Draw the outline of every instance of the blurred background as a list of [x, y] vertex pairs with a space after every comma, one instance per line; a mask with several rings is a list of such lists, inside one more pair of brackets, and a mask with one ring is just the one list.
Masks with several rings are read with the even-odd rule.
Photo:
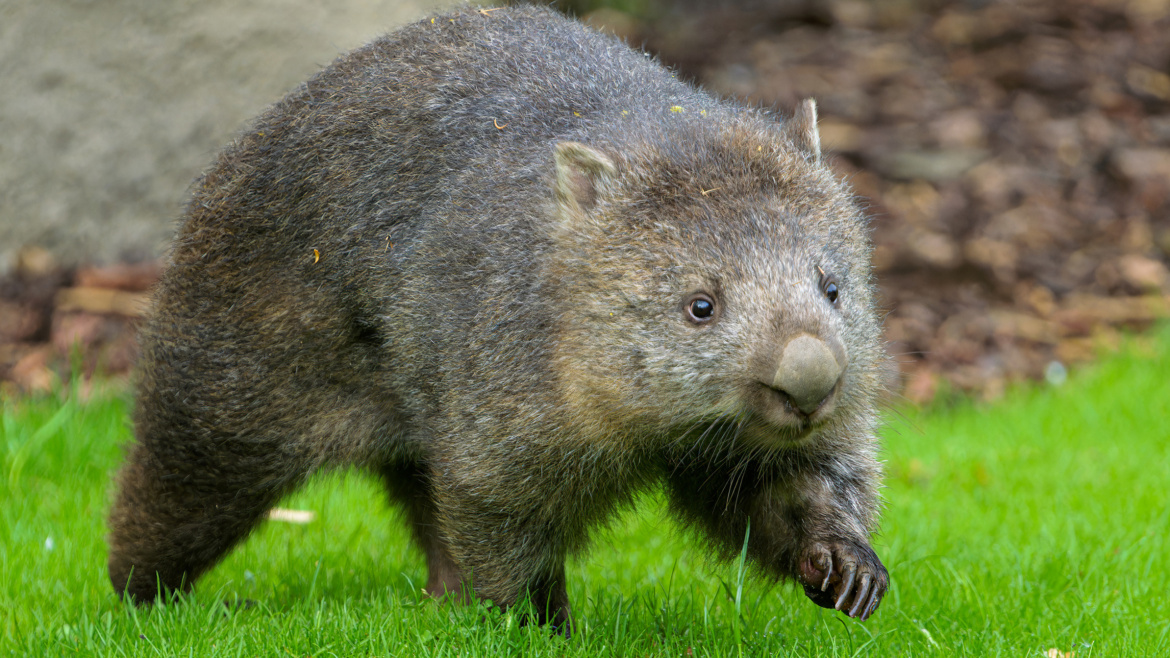
[[[890, 351], [900, 364], [899, 394], [919, 404], [956, 390], [995, 399], [1015, 380], [1044, 378], [1060, 383], [1068, 367], [1107, 351], [1125, 331], [1143, 330], [1170, 310], [1170, 0], [571, 0], [556, 6], [657, 55], [687, 78], [717, 94], [789, 113], [804, 96], [819, 101], [822, 137], [832, 167], [850, 182], [869, 210]], [[111, 0], [0, 0], [0, 386], [10, 391], [42, 390], [73, 372], [124, 375], [134, 360], [134, 331], [189, 184], [250, 118], [338, 55], [391, 28], [453, 4], [439, 0], [259, 0], [255, 2]]]

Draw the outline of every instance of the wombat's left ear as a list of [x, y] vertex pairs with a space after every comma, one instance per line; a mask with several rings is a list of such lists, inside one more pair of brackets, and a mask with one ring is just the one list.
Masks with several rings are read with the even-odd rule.
[[566, 141], [558, 143], [555, 148], [556, 180], [556, 193], [560, 203], [575, 206], [584, 211], [588, 211], [596, 205], [599, 195], [608, 188], [616, 174], [616, 169], [612, 160], [602, 152], [577, 142]]
[[810, 98], [802, 101], [789, 121], [785, 123], [785, 129], [797, 147], [812, 154], [815, 162], [819, 164], [821, 160], [821, 146], [817, 121], [816, 101]]

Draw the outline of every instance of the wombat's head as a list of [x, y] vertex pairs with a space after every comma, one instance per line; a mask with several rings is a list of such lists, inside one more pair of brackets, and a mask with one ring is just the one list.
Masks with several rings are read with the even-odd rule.
[[864, 218], [850, 196], [821, 163], [813, 107], [810, 102], [782, 128], [756, 120], [734, 121], [716, 128], [689, 128], [669, 139], [619, 150], [566, 142], [555, 147], [557, 225], [547, 273], [560, 309], [557, 366], [563, 394], [581, 423], [595, 423], [598, 430], [678, 438], [688, 431], [700, 435], [713, 427], [749, 447], [777, 447], [810, 442], [834, 424], [852, 432], [867, 432], [873, 422], [873, 401], [880, 388], [883, 353], [872, 295], [869, 240]]

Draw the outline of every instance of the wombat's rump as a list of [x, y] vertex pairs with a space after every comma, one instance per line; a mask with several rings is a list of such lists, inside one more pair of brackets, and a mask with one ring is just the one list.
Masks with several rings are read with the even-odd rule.
[[750, 521], [749, 557], [766, 573], [799, 580], [812, 600], [865, 619], [878, 606], [889, 579], [867, 540], [876, 520], [875, 401], [885, 364], [873, 302], [867, 230], [856, 204], [821, 163], [812, 103], [787, 120], [716, 99], [685, 84], [641, 53], [543, 8], [466, 10], [416, 23], [342, 57], [260, 117], [195, 185], [143, 334], [135, 417], [137, 441], [122, 472], [111, 520], [110, 575], [115, 588], [141, 602], [188, 587], [254, 527], [269, 507], [322, 466], [358, 465], [382, 475], [427, 558], [431, 594], [464, 589], [506, 606], [531, 593], [544, 620], [566, 627], [570, 618], [563, 567], [566, 555], [585, 546], [587, 531], [649, 483], [664, 482], [675, 513], [724, 553], [737, 554]]

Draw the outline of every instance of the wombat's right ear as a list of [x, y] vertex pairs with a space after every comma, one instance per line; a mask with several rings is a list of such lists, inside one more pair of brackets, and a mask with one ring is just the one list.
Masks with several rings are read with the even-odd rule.
[[584, 211], [590, 210], [596, 203], [600, 194], [608, 188], [616, 173], [615, 165], [609, 157], [597, 150], [577, 142], [559, 142], [555, 148], [556, 180], [556, 194], [560, 203], [576, 207]]

